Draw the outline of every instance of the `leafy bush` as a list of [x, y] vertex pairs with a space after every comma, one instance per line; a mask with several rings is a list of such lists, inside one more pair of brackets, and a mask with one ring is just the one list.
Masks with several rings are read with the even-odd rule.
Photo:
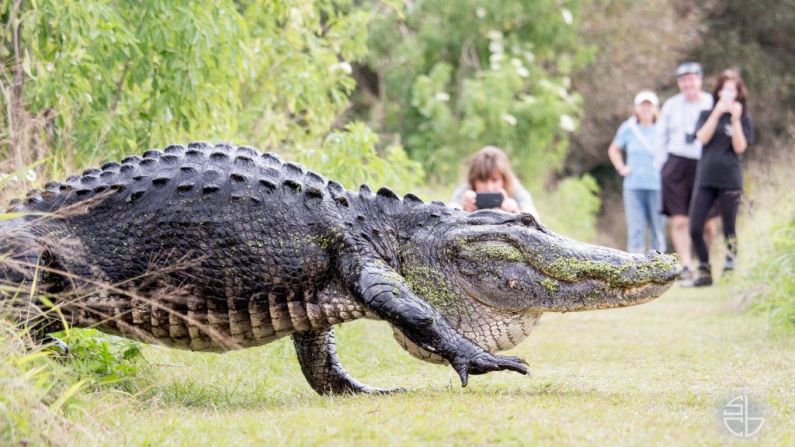
[[457, 176], [461, 160], [488, 144], [499, 146], [511, 154], [517, 172], [531, 189], [538, 189], [549, 171], [560, 167], [567, 151], [568, 133], [574, 130], [580, 107], [579, 95], [572, 93], [569, 76], [576, 67], [582, 65], [587, 55], [577, 41], [578, 1], [543, 0], [530, 2], [515, 0], [498, 2], [428, 0], [408, 3], [405, 8], [390, 9], [377, 16], [369, 27], [369, 51], [356, 79], [364, 79], [353, 99], [358, 106], [354, 112], [380, 133], [399, 136], [412, 158], [421, 161], [435, 182], [451, 182]]
[[93, 329], [70, 329], [52, 335], [64, 342], [68, 348], [68, 352], [62, 356], [65, 364], [79, 377], [95, 387], [111, 387], [130, 392], [137, 391], [140, 387], [140, 375], [148, 366], [141, 353], [141, 345], [136, 342], [108, 335]]
[[410, 159], [400, 145], [390, 145], [380, 154], [376, 148], [378, 141], [378, 135], [361, 123], [353, 123], [346, 126], [344, 130], [330, 133], [319, 150], [307, 149], [300, 154], [299, 160], [309, 167], [314, 169], [354, 190], [362, 183], [368, 183], [372, 188], [384, 185], [407, 192], [422, 182], [424, 174], [421, 164]]

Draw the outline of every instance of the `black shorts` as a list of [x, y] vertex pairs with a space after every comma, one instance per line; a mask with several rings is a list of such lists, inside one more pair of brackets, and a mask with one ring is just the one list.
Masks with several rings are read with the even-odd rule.
[[[668, 216], [673, 216], [677, 215], [688, 216], [695, 183], [698, 160], [688, 158], [670, 154], [668, 159], [664, 165], [661, 172], [662, 180], [662, 213]], [[719, 213], [717, 206], [713, 206], [708, 215], [708, 218], [718, 217]]]

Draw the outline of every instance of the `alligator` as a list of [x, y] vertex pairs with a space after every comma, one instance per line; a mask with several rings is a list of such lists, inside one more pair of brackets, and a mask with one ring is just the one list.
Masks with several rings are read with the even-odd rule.
[[64, 322], [75, 327], [92, 327], [131, 339], [198, 351], [224, 351], [261, 345], [291, 334], [301, 367], [310, 386], [320, 394], [390, 392], [360, 383], [344, 370], [336, 353], [333, 325], [361, 318], [379, 319], [389, 323], [399, 344], [412, 355], [428, 362], [450, 364], [466, 387], [469, 376], [502, 370], [529, 374], [525, 360], [492, 353], [512, 348], [526, 337], [544, 312], [564, 312], [629, 306], [650, 301], [668, 289], [681, 271], [675, 257], [659, 253], [635, 254], [577, 242], [552, 232], [529, 214], [484, 210], [468, 213], [437, 202], [425, 203], [411, 193], [401, 198], [387, 187], [374, 192], [364, 184], [356, 193], [296, 164], [246, 146], [196, 142], [153, 150], [71, 176], [64, 182], [51, 182], [10, 203], [10, 219], [0, 222], [0, 278], [35, 292], [16, 295], [17, 307], [38, 308], [40, 318], [25, 320], [34, 334], [59, 330]]

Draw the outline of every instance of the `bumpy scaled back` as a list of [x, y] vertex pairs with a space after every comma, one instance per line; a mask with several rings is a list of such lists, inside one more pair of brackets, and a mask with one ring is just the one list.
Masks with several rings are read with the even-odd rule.
[[[230, 200], [247, 200], [258, 201], [263, 191], [275, 191], [278, 187], [304, 193], [308, 198], [321, 200], [327, 195], [341, 206], [349, 206], [350, 194], [339, 183], [325, 179], [322, 175], [306, 170], [299, 164], [283, 161], [274, 153], [261, 153], [254, 148], [223, 143], [213, 145], [203, 142], [196, 142], [186, 145], [170, 145], [161, 151], [154, 149], [146, 151], [140, 157], [135, 155], [124, 158], [120, 163], [108, 162], [97, 168], [85, 169], [80, 176], [70, 176], [63, 182], [48, 182], [43, 190], [35, 189], [28, 192], [26, 198], [11, 200], [8, 212], [51, 212], [95, 197], [136, 203], [155, 193], [161, 198], [172, 194], [197, 196], [206, 195], [222, 195]], [[380, 188], [374, 198], [385, 206], [401, 201], [394, 192], [386, 188]], [[423, 203], [416, 196], [409, 194], [402, 201], [411, 206]], [[360, 195], [372, 197], [370, 189], [363, 185]]]

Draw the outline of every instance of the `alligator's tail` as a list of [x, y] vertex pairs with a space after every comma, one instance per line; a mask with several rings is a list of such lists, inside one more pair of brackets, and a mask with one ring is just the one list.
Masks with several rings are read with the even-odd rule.
[[37, 271], [41, 256], [41, 246], [30, 231], [28, 223], [22, 218], [14, 218], [0, 221], [0, 281], [4, 286], [8, 286], [33, 281]]
[[50, 327], [49, 318], [40, 318], [43, 314], [38, 292], [42, 276], [40, 266], [44, 264], [42, 253], [42, 245], [31, 232], [30, 224], [22, 218], [0, 220], [0, 319], [9, 320], [31, 330], [30, 334], [37, 338], [43, 332], [44, 326]]

